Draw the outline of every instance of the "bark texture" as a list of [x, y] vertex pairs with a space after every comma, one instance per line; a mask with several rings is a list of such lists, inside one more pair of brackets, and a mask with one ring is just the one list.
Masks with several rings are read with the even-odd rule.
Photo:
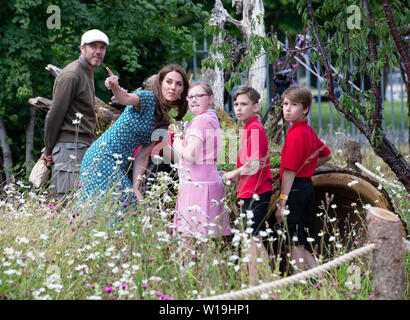
[[405, 283], [404, 272], [403, 247], [402, 236], [402, 222], [398, 216], [387, 210], [375, 207], [371, 207], [368, 211], [367, 215], [367, 219], [369, 231], [369, 242], [379, 245], [372, 253], [373, 294], [377, 300], [400, 300], [404, 299], [404, 287]]

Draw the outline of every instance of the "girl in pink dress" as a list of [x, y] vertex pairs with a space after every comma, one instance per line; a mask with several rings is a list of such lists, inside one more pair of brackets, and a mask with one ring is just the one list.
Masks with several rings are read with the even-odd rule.
[[173, 148], [179, 156], [179, 166], [178, 173], [180, 181], [174, 221], [176, 231], [184, 238], [193, 238], [208, 237], [215, 238], [230, 234], [230, 222], [229, 215], [224, 208], [222, 200], [225, 196], [225, 189], [217, 168], [217, 160], [218, 150], [221, 145], [221, 129], [216, 111], [212, 109], [214, 98], [212, 90], [209, 86], [201, 82], [197, 82], [189, 88], [187, 99], [190, 111], [195, 115], [188, 127], [184, 136], [183, 132], [175, 133]]

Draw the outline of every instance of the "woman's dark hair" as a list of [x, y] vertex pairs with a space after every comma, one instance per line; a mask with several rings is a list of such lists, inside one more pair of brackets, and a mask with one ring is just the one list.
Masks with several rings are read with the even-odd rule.
[[[188, 109], [188, 103], [186, 99], [187, 93], [188, 93], [189, 83], [187, 75], [184, 69], [180, 65], [176, 64], [169, 64], [161, 69], [158, 73], [156, 78], [153, 92], [157, 100], [157, 107], [155, 112], [157, 117], [155, 126], [168, 125], [170, 124], [170, 118], [168, 112], [172, 109], [177, 109], [179, 114], [174, 118], [178, 121], [182, 120]], [[162, 82], [165, 77], [168, 73], [173, 71], [177, 72], [182, 76], [184, 88], [180, 98], [171, 105], [166, 101], [162, 94]]]

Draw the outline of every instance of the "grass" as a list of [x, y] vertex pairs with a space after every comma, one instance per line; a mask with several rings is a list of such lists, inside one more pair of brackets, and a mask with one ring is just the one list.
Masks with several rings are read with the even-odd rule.
[[[311, 113], [311, 124], [315, 131], [325, 134], [333, 133], [337, 131], [342, 131], [342, 120], [341, 113], [335, 109], [332, 103], [328, 102], [321, 102], [321, 112], [319, 113], [319, 104], [316, 102], [312, 104]], [[392, 122], [391, 101], [385, 101], [384, 112], [385, 126], [386, 132], [392, 131], [393, 125], [397, 135], [397, 129], [403, 133], [407, 132], [408, 126], [408, 112], [407, 101], [404, 100], [403, 114], [401, 110], [401, 101], [394, 101], [393, 106], [393, 113], [394, 125]], [[345, 119], [343, 121], [343, 130], [348, 133], [358, 133], [358, 129], [354, 127], [354, 125]], [[263, 100], [262, 107], [262, 115], [265, 115], [267, 109], [265, 100]], [[186, 121], [190, 121], [194, 116], [188, 112], [184, 119]], [[321, 126], [319, 126], [319, 114], [321, 115]], [[232, 118], [233, 114], [233, 110], [230, 115]], [[401, 124], [403, 119], [403, 125]], [[323, 130], [320, 132], [320, 128]]]
[[[161, 174], [156, 181], [151, 181], [151, 187], [145, 196], [146, 205], [141, 206], [123, 205], [119, 208], [114, 198], [107, 198], [107, 202], [99, 207], [85, 206], [74, 211], [75, 196], [70, 194], [64, 202], [52, 198], [46, 189], [34, 190], [16, 177], [17, 182], [4, 185], [0, 203], [0, 299], [61, 299], [66, 300], [105, 299], [109, 300], [126, 299], [166, 300], [171, 299], [195, 299], [247, 288], [249, 282], [247, 270], [247, 247], [249, 243], [249, 234], [244, 231], [233, 186], [227, 186], [225, 205], [230, 212], [235, 236], [227, 239], [197, 238], [197, 247], [187, 250], [181, 244], [181, 238], [172, 235], [172, 218], [175, 211], [176, 194], [171, 191], [179, 184], [167, 174]], [[324, 274], [321, 278], [306, 281], [256, 296], [251, 299], [271, 300], [308, 299], [353, 300], [372, 300], [372, 275], [370, 271], [370, 256], [364, 256]], [[269, 229], [263, 240], [273, 249], [270, 257], [272, 268], [269, 281], [277, 280], [297, 271], [295, 264], [285, 252], [279, 253], [285, 236]], [[409, 221], [409, 205], [406, 192], [401, 189], [388, 189], [396, 210], [405, 221]], [[397, 183], [387, 166], [371, 153], [364, 150], [364, 164], [374, 172]], [[339, 235], [332, 234], [336, 239], [322, 248], [331, 258], [343, 254], [346, 250], [340, 243]], [[334, 164], [341, 165], [345, 162], [343, 154], [335, 152]], [[318, 264], [326, 262], [328, 258], [317, 256]], [[409, 253], [406, 257], [406, 269], [410, 268]], [[409, 297], [409, 289], [407, 285], [405, 297]]]
[[[321, 107], [321, 112], [322, 130], [328, 132], [331, 128], [331, 123], [330, 119], [332, 116], [333, 122], [333, 129], [340, 130], [342, 125], [341, 120], [341, 114], [335, 109], [331, 103], [327, 102], [322, 102]], [[394, 102], [394, 128], [399, 131], [401, 128], [402, 115], [401, 110], [401, 102]], [[312, 125], [315, 130], [319, 131], [319, 108], [318, 103], [313, 103], [312, 106], [311, 113]], [[386, 101], [384, 113], [385, 117], [385, 124], [387, 130], [391, 130], [392, 126], [391, 106], [390, 102]], [[405, 101], [404, 106], [403, 118], [404, 122], [404, 130], [407, 130], [408, 126], [407, 108], [407, 104]], [[345, 119], [344, 122], [344, 129], [346, 132], [348, 129], [351, 133], [353, 125]]]

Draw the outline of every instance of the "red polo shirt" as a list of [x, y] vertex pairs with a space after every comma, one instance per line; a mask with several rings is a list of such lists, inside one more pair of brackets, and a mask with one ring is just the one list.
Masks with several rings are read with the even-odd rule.
[[264, 160], [257, 173], [253, 175], [242, 175], [238, 183], [237, 196], [239, 198], [251, 198], [253, 194], [260, 194], [272, 190], [273, 179], [270, 170], [270, 158], [268, 155], [268, 141], [265, 129], [256, 116], [254, 116], [243, 127], [239, 150], [238, 154], [237, 165], [238, 168], [242, 167], [249, 160]]
[[330, 149], [320, 140], [313, 128], [309, 125], [307, 119], [296, 123], [288, 129], [281, 155], [281, 162], [280, 179], [281, 181], [284, 169], [288, 169], [297, 172], [296, 177], [306, 177], [310, 178], [313, 176], [319, 157], [325, 157], [331, 153]]

